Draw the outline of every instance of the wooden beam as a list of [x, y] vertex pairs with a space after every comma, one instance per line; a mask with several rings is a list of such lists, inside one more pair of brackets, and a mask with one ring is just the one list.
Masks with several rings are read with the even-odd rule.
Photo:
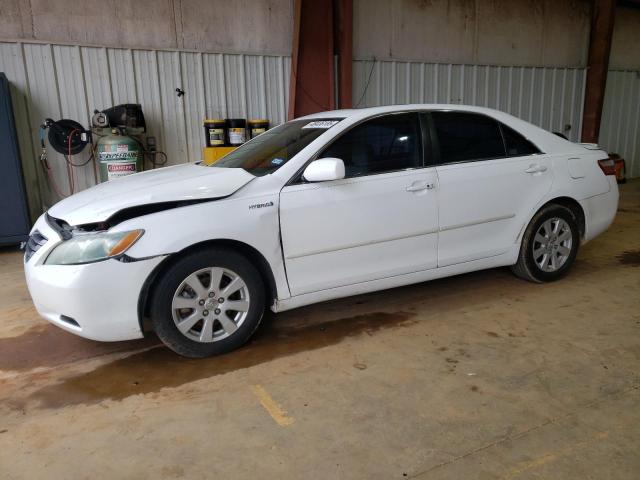
[[615, 14], [616, 0], [594, 0], [589, 48], [583, 122], [581, 137], [583, 142], [596, 143], [598, 142], [608, 68]]

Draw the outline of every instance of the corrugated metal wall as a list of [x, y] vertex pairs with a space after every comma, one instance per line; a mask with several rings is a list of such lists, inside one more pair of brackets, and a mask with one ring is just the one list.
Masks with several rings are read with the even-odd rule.
[[[169, 165], [200, 160], [204, 137], [202, 122], [203, 118], [267, 118], [273, 125], [285, 122], [287, 113], [290, 57], [192, 52], [182, 51], [105, 48], [87, 46], [29, 43], [0, 42], [0, 71], [4, 71], [12, 84], [12, 93], [19, 138], [29, 189], [39, 187], [42, 202], [49, 205], [58, 198], [49, 191], [41, 169], [34, 158], [40, 153], [38, 129], [44, 119], [72, 118], [87, 126], [94, 109], [102, 109], [121, 103], [141, 103], [146, 118], [148, 134], [156, 137], [160, 149], [167, 153]], [[49, 150], [50, 161], [63, 190], [67, 189], [64, 158]], [[86, 188], [94, 183], [92, 170], [89, 166], [76, 169], [78, 190]], [[186, 92], [179, 98], [175, 91], [178, 87]]]
[[[394, 104], [421, 103], [437, 103], [466, 104], [490, 107], [505, 111], [548, 130], [564, 132], [572, 141], [578, 141], [581, 129], [585, 74], [585, 69], [579, 68], [528, 67], [444, 64], [392, 61], [355, 60], [353, 66], [353, 105], [361, 107]], [[568, 131], [564, 130], [567, 125], [571, 127]]]
[[627, 177], [640, 177], [640, 136], [638, 132], [640, 125], [640, 71], [608, 71], [602, 120], [599, 139], [599, 143], [609, 151], [617, 153], [626, 160]]

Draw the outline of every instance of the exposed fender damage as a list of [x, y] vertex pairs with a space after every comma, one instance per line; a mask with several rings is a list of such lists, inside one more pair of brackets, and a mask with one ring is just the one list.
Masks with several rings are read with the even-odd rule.
[[71, 232], [77, 230], [86, 232], [107, 230], [125, 221], [146, 215], [202, 203], [211, 202], [226, 198], [227, 197], [217, 197], [212, 198], [163, 202], [128, 207], [118, 211], [104, 221], [77, 225], [72, 226], [63, 220], [51, 216], [47, 214], [47, 222], [60, 234], [63, 239], [67, 239], [71, 237]]
[[208, 167], [191, 164], [173, 166], [132, 175], [101, 184], [67, 198], [54, 205], [48, 212], [50, 216], [61, 220], [74, 227], [92, 224], [106, 224], [110, 226], [131, 218], [191, 204], [211, 201], [230, 196], [257, 177], [240, 168], [224, 168]]

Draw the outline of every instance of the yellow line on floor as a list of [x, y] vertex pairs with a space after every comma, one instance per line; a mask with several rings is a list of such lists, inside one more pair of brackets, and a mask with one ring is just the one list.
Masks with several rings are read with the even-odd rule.
[[252, 389], [254, 393], [259, 399], [261, 404], [277, 424], [283, 427], [290, 425], [294, 422], [294, 418], [288, 416], [286, 411], [277, 403], [261, 385], [253, 385]]

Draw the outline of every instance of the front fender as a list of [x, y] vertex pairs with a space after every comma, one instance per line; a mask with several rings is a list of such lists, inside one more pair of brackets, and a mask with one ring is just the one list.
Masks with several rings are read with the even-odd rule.
[[273, 273], [278, 299], [288, 298], [290, 296], [284, 268], [280, 239], [278, 211], [279, 195], [270, 194], [250, 197], [232, 198], [181, 207], [131, 219], [117, 225], [112, 231], [124, 231], [134, 229], [145, 229], [145, 234], [127, 252], [128, 257], [143, 258], [177, 253], [193, 245], [210, 240], [231, 240], [243, 243], [255, 249], [265, 258]]

